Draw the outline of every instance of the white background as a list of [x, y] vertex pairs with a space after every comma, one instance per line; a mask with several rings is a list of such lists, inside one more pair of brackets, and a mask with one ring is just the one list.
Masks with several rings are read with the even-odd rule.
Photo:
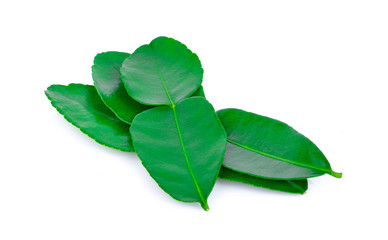
[[[21, 239], [94, 239], [355, 239], [387, 239], [387, 164], [388, 42], [388, 2], [368, 0], [284, 1], [140, 1], [39, 1], [1, 1], [0, 6], [0, 102], [1, 106], [0, 197], [0, 240]], [[43, 92], [50, 84], [92, 83], [91, 66], [96, 53], [112, 50], [129, 52], [161, 35], [172, 37], [184, 43], [200, 57], [205, 72], [203, 85], [208, 99], [216, 109], [235, 107], [284, 121], [314, 141], [326, 155], [335, 171], [343, 172], [343, 179], [337, 179], [327, 175], [309, 180], [309, 189], [304, 196], [271, 191], [242, 184], [218, 180], [209, 199], [210, 211], [205, 212], [196, 204], [178, 202], [164, 193], [150, 177], [135, 154], [121, 152], [99, 145], [64, 120], [49, 103]]]

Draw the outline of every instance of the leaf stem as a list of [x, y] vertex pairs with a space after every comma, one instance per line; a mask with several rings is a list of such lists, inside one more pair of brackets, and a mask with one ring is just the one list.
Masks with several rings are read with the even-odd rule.
[[328, 174], [330, 175], [337, 178], [342, 178], [342, 173], [334, 172], [336, 171], [332, 171]]

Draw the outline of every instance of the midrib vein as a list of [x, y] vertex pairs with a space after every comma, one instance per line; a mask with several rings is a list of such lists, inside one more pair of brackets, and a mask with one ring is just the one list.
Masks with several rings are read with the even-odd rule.
[[202, 203], [205, 205], [207, 205], [203, 195], [196, 178], [193, 173], [191, 166], [189, 162], [185, 147], [183, 141], [180, 129], [179, 123], [177, 119], [177, 115], [175, 107], [175, 105], [172, 106], [173, 110], [174, 116], [177, 129], [179, 138], [182, 148], [182, 149], [189, 172], [193, 180], [193, 181]]
[[279, 157], [266, 153], [260, 151], [252, 148], [248, 146], [241, 144], [229, 139], [227, 139], [228, 142], [235, 145], [245, 149], [259, 154], [264, 156], [272, 158], [278, 160], [282, 161], [295, 165], [303, 167], [321, 171], [326, 173], [331, 174], [334, 172], [332, 171], [309, 165], [303, 164], [296, 162], [283, 158]]
[[182, 136], [179, 123], [177, 117], [176, 107], [173, 101], [172, 100], [164, 81], [157, 64], [155, 58], [153, 58], [153, 61], [158, 74], [160, 80], [168, 97], [169, 101], [170, 101], [174, 116], [175, 123], [176, 125], [179, 138], [182, 149], [186, 164], [197, 191], [201, 201], [201, 205], [204, 204], [207, 208], [207, 204], [205, 200], [196, 178], [193, 173], [191, 166], [189, 162], [185, 147], [184, 145]]

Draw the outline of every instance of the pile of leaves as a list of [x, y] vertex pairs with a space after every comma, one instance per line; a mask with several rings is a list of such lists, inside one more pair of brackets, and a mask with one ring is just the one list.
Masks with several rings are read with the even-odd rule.
[[203, 70], [199, 58], [183, 44], [171, 38], [159, 37], [149, 43], [140, 47], [132, 54], [120, 52], [106, 52], [98, 54], [94, 59], [92, 70], [94, 85], [71, 84], [67, 86], [61, 85], [51, 85], [45, 92], [54, 107], [71, 123], [100, 144], [127, 152], [136, 152], [149, 174], [165, 192], [175, 199], [186, 202], [199, 202], [204, 210], [209, 210], [207, 200], [218, 177], [279, 191], [304, 194], [308, 187], [307, 178], [315, 177], [327, 174], [340, 178], [342, 174], [333, 171], [327, 159], [313, 142], [283, 122], [238, 109], [224, 109], [216, 112], [211, 104], [206, 100], [202, 86]]

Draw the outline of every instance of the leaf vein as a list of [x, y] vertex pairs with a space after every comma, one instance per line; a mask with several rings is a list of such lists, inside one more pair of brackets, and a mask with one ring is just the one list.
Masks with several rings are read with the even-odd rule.
[[305, 164], [299, 163], [294, 161], [279, 157], [263, 152], [260, 151], [248, 146], [239, 143], [229, 139], [227, 139], [228, 142], [237, 146], [256, 153], [261, 155], [275, 159], [281, 161], [285, 162], [302, 167], [309, 168], [315, 170], [321, 171], [329, 174], [336, 177], [339, 174], [331, 170], [324, 169], [317, 167]]
[[158, 74], [160, 80], [168, 97], [169, 101], [170, 101], [174, 116], [175, 122], [177, 129], [179, 139], [182, 149], [186, 164], [197, 191], [200, 199], [201, 200], [201, 204], [205, 210], [208, 210], [208, 206], [206, 201], [205, 201], [204, 197], [197, 180], [194, 174], [190, 164], [189, 161], [183, 140], [179, 124], [177, 117], [176, 107], [173, 101], [172, 100], [160, 71], [156, 62], [155, 58], [153, 56], [153, 61]]

